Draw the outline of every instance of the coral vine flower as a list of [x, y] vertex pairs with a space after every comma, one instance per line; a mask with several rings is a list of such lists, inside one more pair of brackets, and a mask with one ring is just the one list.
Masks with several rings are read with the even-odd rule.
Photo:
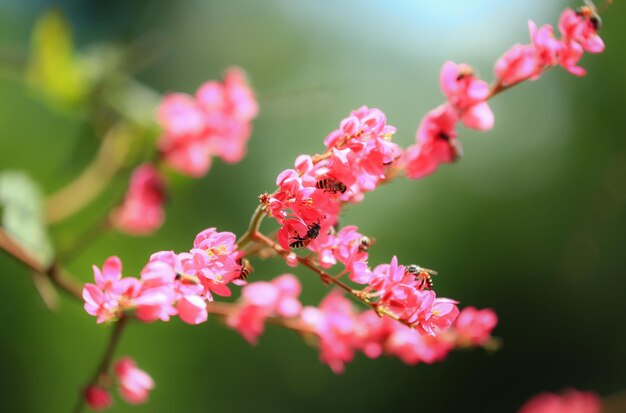
[[112, 403], [111, 395], [106, 389], [96, 386], [89, 386], [84, 392], [84, 396], [86, 404], [93, 410], [104, 410], [110, 407]]
[[561, 14], [558, 25], [560, 31], [565, 40], [571, 40], [581, 45], [586, 52], [593, 53], [600, 53], [604, 51], [605, 46], [603, 41], [597, 33], [601, 25], [601, 19], [590, 4], [583, 6], [576, 12], [568, 8]]
[[131, 177], [129, 188], [122, 205], [112, 212], [111, 219], [114, 226], [119, 230], [132, 235], [149, 235], [160, 227], [164, 220], [164, 216], [163, 205], [166, 199], [165, 192], [165, 183], [155, 168], [149, 164], [143, 164], [136, 168]]
[[333, 291], [324, 298], [319, 307], [305, 307], [302, 312], [302, 319], [305, 324], [315, 331], [319, 338], [320, 360], [328, 365], [337, 374], [344, 372], [344, 364], [353, 360], [355, 349], [353, 345], [353, 341], [355, 324], [353, 309], [350, 301], [337, 291]]
[[[402, 155], [401, 147], [390, 141], [396, 129], [387, 124], [385, 115], [379, 110], [364, 106], [352, 112], [341, 122], [339, 128], [328, 135], [324, 142], [327, 147], [325, 154], [315, 156], [301, 155], [296, 160], [294, 169], [287, 169], [279, 174], [276, 181], [279, 188], [274, 194], [262, 196], [261, 200], [266, 211], [282, 225], [278, 235], [279, 244], [285, 249], [307, 247], [312, 250], [318, 249], [330, 242], [327, 238], [332, 231], [331, 227], [337, 222], [342, 202], [359, 202], [363, 199], [364, 193], [373, 190], [386, 179], [386, 174], [389, 169]], [[313, 231], [313, 236], [306, 236], [312, 226], [319, 226], [319, 230]]]
[[243, 158], [251, 131], [251, 122], [258, 113], [258, 107], [253, 91], [248, 85], [243, 70], [232, 68], [226, 72], [223, 83], [209, 81], [201, 86], [194, 97], [180, 93], [167, 95], [162, 101], [158, 110], [158, 119], [163, 129], [164, 133], [159, 142], [159, 149], [166, 162], [175, 169], [184, 174], [195, 177], [201, 176], [207, 173], [211, 165], [211, 158], [214, 154], [229, 163], [239, 162]]
[[498, 321], [497, 316], [493, 310], [489, 309], [479, 310], [473, 307], [466, 307], [461, 312], [455, 322], [454, 327], [457, 334], [458, 340], [461, 344], [474, 345], [481, 345], [487, 342], [493, 329], [494, 329]]
[[456, 126], [458, 118], [455, 112], [449, 104], [444, 104], [429, 112], [421, 121], [417, 134], [417, 145], [408, 148], [405, 154], [404, 162], [407, 175], [410, 179], [418, 179], [426, 176], [434, 172], [441, 163], [451, 163], [458, 159], [462, 152], [461, 146], [457, 139]]
[[541, 65], [535, 47], [528, 45], [523, 45], [517, 44], [511, 48], [500, 58], [496, 62], [494, 68], [495, 75], [503, 85], [510, 86], [525, 80], [536, 77], [540, 72]]
[[277, 316], [290, 318], [299, 316], [302, 306], [297, 297], [301, 294], [301, 286], [299, 281], [293, 274], [283, 274], [269, 282], [261, 281], [248, 284], [242, 290], [242, 301], [238, 311], [228, 316], [227, 323], [230, 327], [236, 330], [251, 344], [256, 344], [258, 337], [264, 332], [264, 322], [268, 317]]
[[132, 404], [142, 404], [147, 401], [149, 393], [154, 387], [154, 382], [150, 375], [137, 367], [133, 359], [126, 357], [117, 361], [114, 369], [118, 380], [120, 393], [124, 400]]
[[479, 130], [488, 130], [492, 128], [494, 123], [494, 116], [486, 101], [490, 93], [489, 85], [484, 81], [477, 79], [472, 68], [469, 65], [463, 64], [458, 65], [450, 61], [446, 61], [443, 66], [440, 75], [440, 85], [443, 92], [450, 104], [460, 115], [460, 119], [467, 127]]
[[574, 390], [570, 390], [560, 395], [549, 393], [543, 393], [536, 396], [529, 400], [517, 413], [600, 413], [602, 409], [600, 400], [597, 395], [591, 392], [583, 392]]

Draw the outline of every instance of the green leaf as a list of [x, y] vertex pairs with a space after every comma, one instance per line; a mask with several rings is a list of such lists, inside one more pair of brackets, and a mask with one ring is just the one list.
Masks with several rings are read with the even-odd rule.
[[31, 84], [45, 94], [51, 101], [70, 106], [81, 103], [87, 96], [90, 86], [85, 71], [75, 53], [73, 38], [70, 25], [61, 12], [57, 10], [50, 10], [43, 14], [36, 22], [32, 34], [32, 47], [28, 70], [28, 78]]
[[10, 236], [46, 267], [50, 265], [54, 257], [54, 253], [43, 218], [42, 196], [37, 184], [22, 172], [16, 171], [6, 171], [0, 174], [0, 205], [2, 209], [1, 225]]

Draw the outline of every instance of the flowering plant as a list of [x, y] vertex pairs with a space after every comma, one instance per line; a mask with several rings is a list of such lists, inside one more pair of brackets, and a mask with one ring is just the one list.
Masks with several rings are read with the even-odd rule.
[[[252, 345], [258, 342], [267, 322], [292, 330], [317, 347], [321, 361], [340, 374], [359, 352], [372, 359], [388, 354], [407, 364], [442, 362], [452, 350], [474, 347], [497, 349], [499, 341], [491, 335], [499, 320], [493, 310], [460, 306], [457, 300], [439, 296], [435, 288], [437, 272], [414, 262], [401, 262], [396, 255], [374, 264], [369, 255], [377, 244], [374, 234], [364, 234], [357, 226], [340, 224], [340, 215], [348, 206], [364, 202], [367, 194], [404, 177], [415, 180], [427, 177], [442, 165], [458, 161], [463, 153], [458, 130], [460, 126], [480, 131], [492, 130], [496, 118], [487, 101], [521, 82], [539, 79], [548, 69], [560, 66], [578, 77], [586, 73], [579, 63], [584, 53], [601, 53], [605, 45], [599, 36], [600, 16], [590, 3], [576, 10], [566, 9], [558, 21], [558, 38], [552, 26], [529, 23], [530, 43], [515, 45], [495, 62], [493, 83], [483, 81], [469, 64], [446, 61], [440, 70], [439, 81], [445, 102], [427, 113], [418, 125], [415, 143], [405, 148], [393, 140], [397, 131], [380, 109], [362, 106], [349, 113], [325, 138], [320, 153], [298, 155], [290, 168], [277, 172], [276, 188], [261, 194], [247, 230], [239, 236], [212, 226], [200, 232], [186, 251], [154, 251], [137, 276], [124, 276], [122, 261], [116, 256], [107, 257], [101, 266], [93, 265], [93, 281], [79, 286], [56, 258], [49, 263], [41, 260], [3, 228], [0, 233], [0, 245], [18, 260], [82, 302], [84, 309], [99, 324], [113, 324], [112, 334], [101, 363], [82, 390], [77, 407], [79, 412], [85, 403], [93, 409], [106, 409], [112, 404], [111, 389], [117, 388], [123, 400], [131, 404], [145, 403], [156, 382], [127, 355], [114, 361], [114, 353], [124, 330], [132, 323], [169, 322], [174, 316], [191, 325], [202, 324], [215, 315]], [[171, 170], [196, 179], [208, 173], [214, 156], [229, 164], [242, 161], [259, 109], [256, 96], [242, 69], [230, 68], [222, 81], [210, 81], [200, 86], [194, 96], [174, 92], [160, 97], [156, 113], [158, 136], [149, 156], [134, 166], [125, 196], [109, 212], [102, 225], [135, 236], [146, 236], [159, 229], [165, 219], [165, 202], [173, 191], [167, 177]], [[277, 258], [291, 268], [306, 268], [331, 289], [316, 307], [301, 301], [302, 284], [297, 276], [287, 272], [267, 281], [254, 271], [255, 260]], [[110, 127], [99, 151], [105, 160], [109, 149], [137, 131], [124, 120]], [[60, 201], [73, 191], [71, 187], [52, 197], [50, 221], [61, 221], [88, 202], [80, 200], [68, 207]], [[273, 233], [262, 228], [265, 221], [277, 228]]]

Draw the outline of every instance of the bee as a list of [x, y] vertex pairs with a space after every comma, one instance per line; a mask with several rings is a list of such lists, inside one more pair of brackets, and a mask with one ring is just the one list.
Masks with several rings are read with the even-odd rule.
[[339, 192], [343, 194], [347, 189], [346, 185], [342, 182], [331, 177], [325, 177], [316, 182], [316, 188], [324, 190], [324, 192], [329, 192], [335, 194]]
[[358, 248], [360, 252], [367, 252], [369, 249], [373, 244], [373, 240], [370, 238], [366, 236], [362, 236], [359, 243], [359, 247]]
[[434, 283], [430, 276], [439, 274], [435, 271], [430, 269], [424, 268], [414, 264], [410, 264], [405, 268], [405, 272], [414, 275], [416, 279], [421, 281], [419, 288], [426, 287], [424, 288], [432, 290]]
[[244, 258], [240, 258], [237, 262], [241, 267], [240, 274], [238, 278], [241, 280], [245, 281], [253, 270], [253, 268], [248, 260]]
[[194, 275], [190, 275], [186, 274], [176, 273], [175, 280], [180, 280], [183, 284], [192, 285], [196, 285], [200, 283], [198, 277]]
[[314, 223], [308, 227], [307, 233], [302, 237], [300, 236], [292, 237], [293, 242], [289, 244], [290, 248], [300, 248], [304, 247], [310, 243], [313, 239], [317, 238], [321, 229], [319, 221], [316, 223]]
[[583, 17], [589, 21], [596, 32], [601, 28], [602, 24], [602, 20], [598, 13], [598, 12], [594, 4], [590, 1], [585, 1], [585, 6], [582, 6], [577, 10], [576, 14]]

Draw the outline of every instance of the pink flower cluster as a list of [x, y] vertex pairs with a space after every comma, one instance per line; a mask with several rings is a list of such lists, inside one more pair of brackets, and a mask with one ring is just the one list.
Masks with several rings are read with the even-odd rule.
[[226, 321], [227, 325], [239, 332], [250, 344], [256, 344], [258, 338], [264, 331], [265, 321], [271, 317], [293, 318], [300, 314], [302, 305], [298, 299], [301, 291], [300, 281], [293, 274], [284, 274], [277, 277], [270, 282], [261, 281], [248, 284], [242, 290], [242, 297], [236, 311], [228, 315]]
[[601, 402], [597, 395], [591, 392], [584, 392], [573, 390], [569, 390], [560, 395], [551, 393], [543, 393], [534, 397], [524, 404], [524, 405], [517, 413], [600, 413], [602, 410]]
[[126, 233], [137, 236], [142, 235], [147, 235], [158, 229], [163, 223], [165, 216], [163, 206], [166, 199], [166, 188], [165, 183], [155, 168], [150, 164], [142, 164], [133, 171], [130, 181], [129, 187], [122, 204], [111, 213], [111, 221], [114, 227], [119, 230]]
[[[147, 402], [149, 393], [154, 387], [154, 382], [150, 375], [137, 367], [133, 359], [128, 356], [118, 360], [114, 368], [115, 375], [119, 388], [119, 393], [125, 401], [131, 404], [142, 404]], [[84, 395], [85, 401], [89, 407], [95, 410], [103, 410], [109, 408], [113, 402], [110, 394], [107, 389], [98, 385], [92, 385], [85, 390]]]
[[[436, 336], [426, 335], [399, 323], [387, 317], [381, 317], [372, 310], [357, 313], [351, 302], [338, 291], [331, 292], [321, 303], [319, 307], [308, 306], [303, 308], [297, 299], [300, 289], [297, 279], [289, 274], [278, 277], [271, 282], [258, 282], [247, 285], [237, 310], [227, 318], [228, 325], [236, 330], [250, 343], [255, 343], [264, 330], [264, 322], [270, 317], [282, 316], [294, 321], [290, 326], [305, 334], [313, 334], [317, 337], [321, 361], [329, 365], [335, 373], [342, 373], [345, 363], [352, 361], [356, 351], [361, 351], [370, 358], [377, 358], [383, 354], [397, 356], [407, 364], [428, 363], [443, 360], [452, 349], [472, 345], [481, 345], [487, 342], [497, 320], [492, 310], [471, 310], [460, 313], [465, 322], [454, 326], [445, 333]], [[494, 323], [487, 324], [481, 321], [489, 313]], [[467, 337], [473, 337], [470, 345]]]
[[258, 114], [258, 107], [253, 91], [248, 85], [243, 70], [232, 68], [227, 71], [222, 83], [215, 81], [210, 81], [202, 85], [194, 96], [178, 93], [167, 95], [162, 101], [158, 111], [158, 118], [164, 132], [159, 142], [159, 149], [164, 160], [177, 171], [193, 177], [203, 176], [210, 168], [212, 155], [216, 155], [229, 163], [239, 162], [245, 154], [247, 141], [251, 133], [251, 122]]
[[[159, 120], [164, 132], [159, 142], [159, 151], [164, 161], [181, 173], [194, 177], [200, 177], [207, 173], [211, 164], [211, 158], [214, 154], [229, 163], [239, 162], [245, 154], [247, 141], [251, 133], [251, 122], [258, 112], [258, 106], [252, 90], [248, 85], [242, 70], [233, 67], [227, 71], [223, 84], [212, 80], [201, 86], [194, 97], [181, 93], [170, 94], [164, 97], [159, 108]], [[149, 235], [160, 227], [164, 220], [163, 205], [166, 199], [166, 188], [164, 180], [152, 164], [143, 164], [135, 169], [132, 175], [129, 187], [123, 203], [111, 213], [111, 222], [116, 229], [131, 235]]]
[[355, 310], [351, 302], [338, 291], [331, 292], [321, 303], [319, 307], [307, 306], [303, 308], [298, 298], [302, 288], [296, 277], [290, 274], [284, 274], [269, 282], [262, 281], [251, 283], [243, 288], [242, 296], [233, 312], [227, 316], [226, 323], [237, 331], [251, 344], [256, 344], [260, 335], [264, 332], [264, 324], [271, 317], [284, 324], [286, 319], [292, 322], [286, 325], [304, 334], [313, 334], [317, 337], [321, 360], [330, 366], [335, 373], [342, 373], [345, 363], [352, 360], [356, 351], [361, 351], [371, 358], [377, 358], [384, 353], [398, 357], [409, 365], [423, 362], [430, 363], [444, 359], [449, 351], [457, 347], [463, 347], [484, 345], [490, 338], [490, 334], [497, 324], [497, 317], [491, 309], [480, 310], [470, 307], [462, 311], [456, 323], [435, 335], [424, 334], [423, 331], [412, 329], [388, 317], [380, 317], [373, 309], [359, 313]]
[[339, 128], [328, 135], [324, 142], [327, 148], [325, 154], [313, 156], [301, 155], [296, 160], [294, 169], [285, 170], [279, 174], [276, 182], [279, 188], [271, 195], [262, 196], [261, 200], [267, 213], [276, 219], [281, 225], [278, 235], [279, 244], [286, 249], [295, 248], [299, 241], [301, 247], [309, 245], [316, 238], [320, 244], [326, 243], [330, 228], [337, 222], [337, 218], [342, 202], [360, 202], [365, 192], [372, 191], [382, 182], [389, 167], [401, 154], [401, 148], [390, 140], [396, 129], [387, 124], [385, 116], [380, 110], [362, 106], [341, 122]]
[[409, 178], [418, 179], [431, 174], [442, 164], [456, 161], [462, 153], [462, 148], [457, 139], [456, 125], [460, 121], [467, 127], [483, 131], [491, 129], [494, 124], [494, 115], [487, 103], [488, 99], [500, 90], [528, 79], [537, 79], [548, 68], [559, 65], [578, 76], [585, 74], [585, 70], [577, 65], [584, 52], [599, 53], [604, 50], [604, 43], [597, 33], [600, 26], [600, 19], [592, 5], [588, 4], [575, 11], [567, 8], [562, 14], [558, 26], [563, 38], [555, 39], [553, 26], [545, 25], [539, 28], [533, 21], [529, 22], [531, 43], [524, 45], [516, 44], [495, 62], [494, 70], [497, 80], [496, 86], [490, 88], [488, 84], [476, 77], [472, 68], [466, 64], [457, 64], [449, 61], [443, 64], [440, 76], [440, 86], [448, 101], [431, 111], [423, 118], [417, 131], [416, 144], [407, 148], [402, 163]]
[[540, 28], [533, 22], [529, 21], [531, 44], [522, 45], [518, 44], [509, 49], [495, 64], [494, 71], [501, 84], [509, 86], [528, 79], [537, 79], [548, 67], [559, 65], [578, 77], [587, 73], [578, 64], [585, 51], [591, 53], [601, 53], [604, 49], [604, 43], [597, 33], [600, 27], [600, 18], [590, 2], [576, 11], [568, 8], [561, 15], [558, 26], [562, 39], [556, 39], [552, 25], [545, 25]]
[[350, 273], [350, 279], [355, 282], [368, 285], [360, 294], [369, 300], [376, 299], [376, 309], [380, 312], [390, 314], [404, 323], [413, 327], [425, 334], [435, 335], [450, 328], [459, 313], [456, 301], [445, 298], [437, 298], [435, 292], [427, 288], [425, 278], [429, 275], [421, 270], [416, 274], [409, 271], [403, 265], [399, 265], [394, 255], [390, 264], [381, 264], [371, 270], [366, 266], [359, 266], [355, 272]]
[[178, 315], [185, 323], [198, 324], [207, 320], [207, 301], [213, 301], [213, 295], [230, 296], [229, 283], [242, 284], [238, 278], [241, 273], [240, 254], [235, 243], [235, 235], [229, 232], [219, 232], [214, 228], [209, 228], [198, 234], [190, 251], [177, 254], [171, 251], [158, 252], [152, 255], [140, 274], [140, 278], [130, 277], [122, 277], [122, 263], [118, 257], [110, 257], [105, 261], [102, 270], [94, 266], [95, 284], [86, 284], [83, 289], [84, 307], [89, 314], [97, 317], [97, 323], [118, 319], [126, 311], [134, 311], [137, 318], [145, 322], [152, 322], [157, 320], [168, 321], [171, 316]]

